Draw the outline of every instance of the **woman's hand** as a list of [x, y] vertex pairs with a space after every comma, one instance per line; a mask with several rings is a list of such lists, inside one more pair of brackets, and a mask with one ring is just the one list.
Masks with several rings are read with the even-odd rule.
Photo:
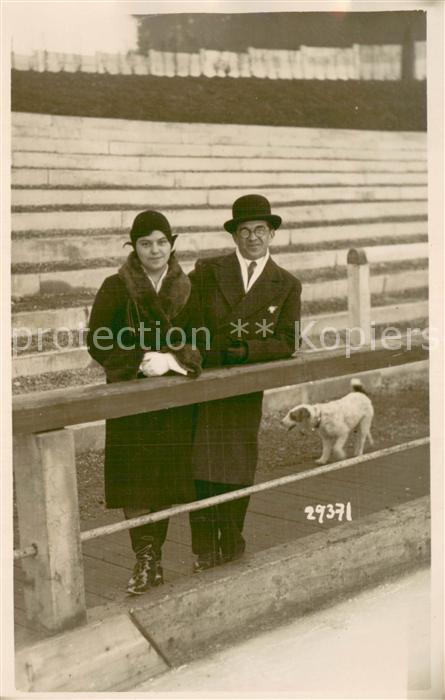
[[146, 377], [161, 376], [167, 373], [170, 369], [168, 354], [156, 352], [147, 352], [144, 356], [139, 368], [139, 369]]

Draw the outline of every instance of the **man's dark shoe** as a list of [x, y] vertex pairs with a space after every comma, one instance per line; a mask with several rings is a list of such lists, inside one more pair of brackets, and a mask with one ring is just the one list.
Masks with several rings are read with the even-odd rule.
[[152, 586], [156, 586], [160, 585], [164, 583], [163, 573], [163, 569], [161, 565], [160, 561], [156, 561], [154, 571]]
[[193, 565], [193, 573], [200, 573], [205, 570], [213, 568], [220, 564], [221, 560], [219, 556], [210, 556], [206, 557], [204, 556], [200, 556], [195, 561]]
[[227, 563], [236, 560], [240, 558], [244, 555], [245, 549], [245, 543], [244, 545], [238, 548], [235, 552], [231, 552], [230, 554], [222, 554], [221, 558], [222, 562], [223, 563]]
[[153, 547], [150, 543], [136, 553], [136, 563], [134, 567], [133, 574], [128, 583], [127, 588], [127, 593], [135, 595], [140, 595], [147, 591], [150, 587], [159, 585], [163, 583], [163, 572], [159, 561], [157, 561], [153, 551]]

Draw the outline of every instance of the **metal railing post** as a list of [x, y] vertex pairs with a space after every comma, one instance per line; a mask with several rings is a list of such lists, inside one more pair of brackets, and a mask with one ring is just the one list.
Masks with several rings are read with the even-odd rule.
[[86, 609], [83, 566], [81, 547], [74, 441], [72, 431], [63, 429], [40, 433], [14, 436], [14, 462], [20, 541], [22, 548], [34, 544], [37, 548], [37, 555], [24, 558], [22, 564], [25, 574], [24, 593], [27, 619], [44, 633], [49, 634], [58, 632], [86, 622]]
[[369, 266], [365, 250], [360, 248], [353, 248], [348, 251], [347, 260], [347, 279], [348, 297], [349, 331], [351, 345], [369, 344], [371, 339], [371, 299]]

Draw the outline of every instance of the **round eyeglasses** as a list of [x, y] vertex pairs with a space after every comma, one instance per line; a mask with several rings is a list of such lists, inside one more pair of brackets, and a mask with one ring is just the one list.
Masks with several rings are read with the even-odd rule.
[[240, 237], [247, 240], [252, 232], [257, 238], [264, 238], [269, 232], [270, 234], [270, 229], [266, 226], [260, 225], [252, 229], [245, 227], [240, 228], [237, 232]]

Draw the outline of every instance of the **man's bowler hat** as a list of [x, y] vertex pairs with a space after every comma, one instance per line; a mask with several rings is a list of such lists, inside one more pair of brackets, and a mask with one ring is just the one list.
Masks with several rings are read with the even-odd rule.
[[233, 235], [238, 225], [244, 222], [258, 220], [263, 220], [268, 222], [273, 229], [277, 229], [281, 225], [282, 221], [280, 216], [272, 214], [269, 201], [263, 196], [256, 194], [250, 194], [238, 198], [234, 203], [232, 209], [232, 219], [224, 223], [224, 228]]

